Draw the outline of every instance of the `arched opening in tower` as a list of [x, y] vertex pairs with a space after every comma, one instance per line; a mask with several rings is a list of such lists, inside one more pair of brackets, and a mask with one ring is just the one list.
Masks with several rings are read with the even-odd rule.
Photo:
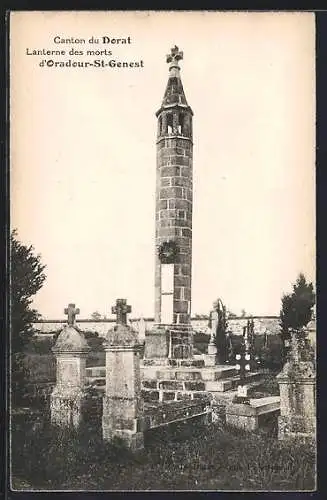
[[178, 129], [178, 134], [181, 135], [183, 134], [184, 130], [184, 117], [183, 113], [181, 113], [179, 114]]
[[168, 134], [172, 134], [173, 132], [173, 114], [169, 113], [167, 116], [167, 128]]

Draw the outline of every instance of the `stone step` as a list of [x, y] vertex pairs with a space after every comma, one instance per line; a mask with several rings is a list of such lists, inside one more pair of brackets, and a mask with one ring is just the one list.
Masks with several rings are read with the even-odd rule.
[[188, 359], [170, 359], [166, 358], [150, 359], [144, 358], [140, 364], [144, 367], [154, 366], [165, 367], [192, 367], [203, 368], [205, 365], [205, 361], [201, 356], [196, 358]]
[[[227, 379], [219, 380], [213, 383], [211, 382], [207, 383], [206, 389], [210, 392], [223, 392], [228, 391], [234, 389], [239, 385], [240, 378], [239, 376], [235, 376]], [[245, 385], [247, 385], [254, 381], [258, 381], [262, 376], [262, 372], [254, 372], [247, 375]]]
[[206, 383], [202, 381], [186, 381], [180, 380], [182, 381], [172, 380], [157, 380], [142, 380], [142, 387], [146, 389], [168, 390], [175, 391], [206, 391]]
[[141, 393], [142, 397], [146, 403], [154, 403], [172, 401], [182, 401], [199, 399], [208, 398], [209, 394], [205, 391], [172, 391], [166, 390], [146, 389], [142, 389]]
[[199, 368], [191, 367], [184, 368], [184, 367], [177, 368], [171, 367], [162, 367], [161, 369], [151, 366], [151, 367], [142, 367], [142, 374], [144, 379], [157, 379], [174, 380], [191, 381], [195, 380], [210, 381], [215, 381], [232, 377], [237, 375], [237, 371], [235, 366], [220, 366]]
[[[151, 379], [142, 379], [142, 388], [151, 390], [182, 391], [194, 391], [217, 392], [224, 392], [232, 389], [239, 385], [239, 376], [235, 376], [224, 379], [212, 380], [203, 380], [199, 379], [195, 380], [186, 380], [164, 379], [159, 378]], [[246, 384], [256, 380], [262, 376], [261, 372], [254, 372], [247, 375]]]
[[[237, 384], [235, 387], [231, 389], [224, 392], [218, 392], [220, 391], [215, 392], [213, 390], [211, 393], [215, 402], [220, 405], [220, 404], [225, 405], [231, 402], [237, 394]], [[261, 384], [263, 379], [259, 378], [257, 380], [251, 381], [246, 383], [246, 388], [247, 386], [248, 390], [257, 386]]]

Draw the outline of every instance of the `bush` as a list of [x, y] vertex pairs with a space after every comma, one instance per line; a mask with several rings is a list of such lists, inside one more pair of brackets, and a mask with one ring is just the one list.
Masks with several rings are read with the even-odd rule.
[[51, 349], [55, 342], [54, 334], [53, 336], [43, 336], [45, 337], [38, 336], [34, 336], [27, 345], [26, 352], [32, 354], [37, 354], [41, 355], [46, 354], [50, 354], [52, 353]]
[[258, 385], [250, 389], [249, 394], [250, 397], [255, 398], [270, 396], [279, 396], [279, 386], [277, 381], [275, 375], [271, 374], [265, 374], [263, 381]]

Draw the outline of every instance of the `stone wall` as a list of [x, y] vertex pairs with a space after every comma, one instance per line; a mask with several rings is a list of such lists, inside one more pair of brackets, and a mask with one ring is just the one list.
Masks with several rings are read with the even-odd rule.
[[[78, 329], [82, 331], [97, 332], [101, 337], [105, 337], [108, 331], [115, 323], [115, 319], [98, 320], [78, 319], [77, 324]], [[269, 334], [278, 334], [280, 330], [278, 317], [270, 316], [253, 317], [254, 321], [254, 330], [256, 334], [263, 334], [266, 332]], [[47, 334], [51, 335], [60, 331], [66, 322], [65, 320], [40, 320], [32, 324], [35, 332], [42, 335]], [[145, 330], [150, 330], [154, 323], [154, 318], [144, 318], [144, 321], [137, 318], [130, 320], [130, 324], [138, 331], [140, 340], [145, 339]], [[241, 335], [248, 318], [232, 318], [228, 320], [229, 330], [234, 334]], [[208, 317], [202, 318], [192, 318], [191, 323], [194, 330], [200, 332], [210, 334], [210, 330], [208, 326]]]

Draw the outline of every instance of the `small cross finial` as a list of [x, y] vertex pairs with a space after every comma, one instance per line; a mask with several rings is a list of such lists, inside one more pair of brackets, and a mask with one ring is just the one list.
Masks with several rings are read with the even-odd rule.
[[176, 67], [179, 68], [178, 61], [183, 59], [183, 53], [181, 50], [180, 52], [178, 48], [176, 45], [171, 49], [171, 53], [166, 56], [166, 62], [169, 63], [170, 63], [170, 68]]
[[75, 308], [75, 304], [70, 303], [67, 308], [64, 309], [64, 314], [66, 314], [68, 316], [67, 321], [68, 325], [72, 326], [73, 325], [75, 324], [76, 316], [76, 315], [80, 313], [80, 309], [79, 308]]
[[120, 325], [127, 325], [127, 314], [131, 312], [131, 306], [127, 304], [127, 300], [125, 299], [117, 299], [116, 301], [116, 305], [112, 307], [112, 314], [116, 314], [117, 319], [116, 320], [117, 324]]

